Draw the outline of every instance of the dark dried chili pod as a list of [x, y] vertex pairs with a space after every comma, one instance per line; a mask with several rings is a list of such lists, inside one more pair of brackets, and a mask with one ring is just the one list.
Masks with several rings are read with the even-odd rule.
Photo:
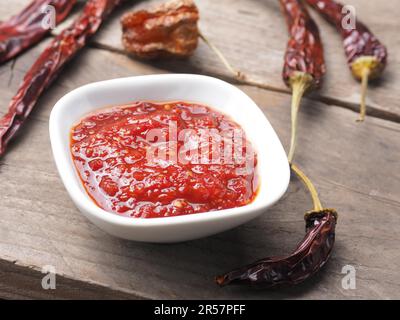
[[363, 121], [366, 114], [366, 93], [369, 79], [373, 79], [379, 77], [382, 73], [386, 66], [387, 62], [388, 53], [386, 48], [369, 29], [368, 27], [357, 19], [354, 28], [347, 27], [343, 24], [343, 20], [347, 14], [343, 4], [330, 0], [307, 0], [307, 3], [317, 10], [327, 21], [334, 25], [343, 38], [343, 43], [345, 52], [349, 66], [354, 77], [362, 82], [361, 104], [359, 121]]
[[296, 174], [304, 183], [310, 191], [314, 204], [314, 210], [310, 211], [305, 214], [306, 229], [306, 234], [304, 238], [293, 252], [289, 256], [264, 258], [251, 264], [216, 277], [216, 281], [221, 287], [230, 284], [239, 284], [260, 286], [264, 288], [269, 288], [281, 285], [295, 285], [304, 281], [319, 271], [326, 263], [331, 255], [335, 239], [335, 229], [338, 216], [336, 210], [323, 208], [322, 207], [315, 189], [310, 180], [293, 164], [292, 169]]
[[296, 143], [297, 121], [298, 111], [302, 97], [306, 91], [320, 87], [326, 70], [325, 66], [322, 43], [317, 25], [308, 13], [305, 7], [300, 0], [280, 0], [281, 8], [287, 22], [289, 33], [289, 39], [284, 59], [284, 66], [282, 75], [285, 83], [288, 87], [292, 89], [292, 103], [291, 107], [292, 119], [292, 129], [290, 149], [288, 155], [289, 163], [293, 160]]
[[335, 239], [336, 211], [332, 209], [324, 209], [320, 211], [312, 211], [307, 213], [305, 217], [307, 234], [292, 254], [285, 257], [274, 257], [262, 259], [242, 268], [227, 273], [216, 278], [217, 283], [222, 286], [230, 284], [238, 284], [259, 285], [265, 287], [272, 287], [280, 285], [294, 285], [304, 281], [317, 272], [327, 261], [331, 254]]
[[40, 41], [44, 36], [50, 32], [50, 28], [44, 28], [42, 23], [47, 14], [46, 8], [51, 5], [55, 12], [55, 23], [57, 24], [63, 21], [69, 14], [76, 2], [76, 0], [36, 0], [33, 1], [19, 13], [13, 16], [7, 21], [0, 23], [0, 63], [4, 62], [13, 58], [23, 51]]

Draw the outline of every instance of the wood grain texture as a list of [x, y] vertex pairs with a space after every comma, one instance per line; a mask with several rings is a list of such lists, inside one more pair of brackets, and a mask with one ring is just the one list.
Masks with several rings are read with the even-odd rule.
[[[277, 90], [287, 90], [282, 81], [281, 75], [284, 51], [287, 43], [287, 27], [280, 13], [279, 2], [275, 0], [198, 0], [197, 3], [201, 13], [201, 21], [200, 26], [203, 32], [212, 42], [218, 46], [232, 64], [251, 77]], [[368, 96], [368, 114], [400, 122], [400, 104], [396, 86], [400, 81], [400, 41], [397, 35], [397, 12], [400, 5], [397, 0], [380, 1], [376, 0], [348, 0], [347, 3], [355, 6], [358, 17], [367, 24], [389, 49], [389, 66], [380, 80], [371, 84]], [[335, 104], [358, 111], [360, 99], [360, 83], [353, 79], [347, 65], [340, 37], [335, 30], [316, 14], [312, 12], [320, 27], [323, 41], [327, 68], [327, 73], [322, 90], [311, 97], [329, 104]], [[158, 66], [171, 72], [186, 72], [203, 73], [230, 78], [230, 75], [204, 43], [200, 43], [199, 48], [189, 60], [180, 60], [160, 61]], [[113, 19], [104, 27], [94, 40], [94, 45], [122, 52], [121, 29], [118, 19], [122, 13], [130, 9], [136, 9], [159, 3], [159, 0], [129, 2], [115, 14]]]
[[[282, 62], [287, 39], [287, 28], [281, 15], [278, 1], [272, 0], [196, 0], [201, 13], [201, 28], [210, 40], [218, 46], [232, 64], [251, 77], [278, 91], [288, 91], [281, 79]], [[352, 5], [356, 8], [357, 17], [367, 24], [389, 49], [389, 64], [383, 76], [370, 84], [367, 101], [369, 114], [384, 119], [400, 122], [400, 104], [397, 92], [397, 85], [400, 81], [400, 41], [397, 35], [397, 9], [400, 5], [397, 0], [388, 0], [383, 2], [378, 0], [349, 0], [345, 2]], [[359, 111], [360, 91], [360, 84], [352, 78], [347, 66], [340, 37], [335, 30], [314, 12], [310, 10], [319, 25], [323, 40], [326, 61], [328, 70], [322, 90], [313, 94], [310, 98], [330, 104], [338, 105], [355, 111]], [[231, 76], [204, 43], [200, 43], [199, 48], [189, 60], [179, 60], [159, 61], [158, 67], [170, 72], [189, 72], [215, 75], [232, 80]], [[91, 45], [123, 53], [119, 17], [128, 10], [134, 10], [158, 4], [162, 0], [129, 0], [118, 10], [95, 38]], [[17, 12], [30, 0], [19, 0], [12, 6], [3, 6], [0, 10], [0, 20]], [[71, 23], [83, 4], [80, 0], [71, 17], [59, 25], [54, 31], [55, 35]]]
[[[262, 291], [236, 287], [218, 288], [212, 280], [215, 275], [247, 262], [270, 255], [288, 253], [304, 235], [303, 213], [310, 208], [310, 200], [300, 182], [293, 178], [288, 192], [279, 203], [259, 218], [236, 229], [208, 238], [179, 244], [163, 245], [137, 243], [114, 238], [104, 233], [81, 216], [70, 200], [59, 178], [52, 160], [48, 131], [48, 117], [54, 103], [67, 92], [89, 82], [125, 76], [167, 72], [157, 64], [138, 62], [120, 54], [98, 49], [86, 49], [72, 62], [59, 79], [42, 98], [19, 136], [10, 147], [9, 152], [0, 162], [0, 297], [70, 298], [82, 290], [82, 297], [109, 297], [115, 293], [116, 298], [219, 298], [269, 299], [274, 298], [319, 299], [400, 298], [400, 280], [398, 276], [400, 256], [397, 244], [400, 239], [398, 228], [400, 221], [400, 144], [400, 124], [371, 117], [365, 124], [360, 126], [353, 121], [354, 113], [346, 109], [306, 99], [302, 107], [299, 122], [299, 146], [296, 161], [309, 175], [317, 185], [324, 205], [337, 208], [340, 214], [334, 255], [324, 271], [303, 285], [280, 290]], [[241, 86], [257, 103], [266, 114], [286, 147], [289, 140], [290, 96], [247, 86]], [[26, 69], [41, 50], [42, 44], [17, 60], [0, 68], [0, 81], [9, 85], [0, 87], [0, 112], [4, 112]], [[40, 287], [41, 269], [45, 265], [56, 266], [59, 289], [44, 292]], [[357, 269], [357, 290], [342, 289], [342, 267], [349, 264]]]
[[29, 2], [29, 0], [14, 0], [12, 1], [12, 5], [5, 5], [10, 3], [5, 0], [1, 0], [0, 13], [0, 22], [3, 21], [16, 14], [26, 6]]
[[57, 276], [57, 295], [51, 290], [43, 290], [41, 286], [42, 279], [44, 275], [39, 271], [25, 266], [19, 266], [17, 261], [9, 262], [0, 260], [0, 286], [1, 298], [6, 299], [97, 299], [105, 299], [110, 300], [140, 298], [143, 298], [139, 296], [136, 297], [122, 292], [117, 292], [109, 288], [92, 284], [69, 279], [61, 276]]

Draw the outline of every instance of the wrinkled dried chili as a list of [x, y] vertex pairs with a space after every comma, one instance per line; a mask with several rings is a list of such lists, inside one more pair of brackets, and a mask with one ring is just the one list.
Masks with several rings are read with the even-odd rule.
[[13, 58], [23, 51], [40, 41], [45, 35], [49, 33], [50, 29], [43, 26], [43, 21], [48, 13], [47, 14], [46, 9], [50, 4], [55, 10], [55, 24], [62, 22], [68, 15], [75, 4], [77, 0], [37, 0], [32, 2], [19, 13], [13, 16], [7, 21], [0, 23], [0, 63], [1, 63]]
[[382, 73], [387, 63], [388, 52], [386, 48], [364, 24], [357, 19], [356, 21], [355, 28], [345, 27], [342, 22], [346, 14], [343, 5], [332, 0], [307, 0], [307, 3], [317, 10], [328, 21], [334, 25], [343, 38], [343, 42], [348, 64], [354, 77], [362, 82], [362, 88], [360, 114], [359, 121], [363, 121], [366, 114], [366, 93], [369, 79], [373, 79], [379, 77]]
[[192, 0], [174, 0], [162, 4], [149, 10], [142, 10], [126, 13], [121, 19], [121, 23], [123, 31], [122, 43], [127, 51], [132, 54], [142, 58], [154, 58], [162, 56], [171, 56], [186, 57], [191, 55], [197, 49], [199, 33], [197, 23], [199, 19], [199, 12], [196, 6]]
[[10, 103], [8, 112], [0, 119], [0, 157], [4, 154], [8, 144], [29, 115], [41, 94], [52, 82], [58, 75], [63, 66], [85, 45], [89, 37], [96, 33], [103, 21], [122, 0], [89, 0], [85, 6], [83, 12], [71, 26], [65, 30], [53, 40], [39, 57], [24, 77], [23, 81], [17, 93], [13, 98]]
[[233, 76], [241, 81], [245, 77], [242, 73], [234, 69], [222, 53], [198, 28], [199, 14], [198, 8], [193, 0], [171, 0], [153, 7], [147, 10], [141, 10], [126, 13], [121, 20], [123, 34], [122, 39], [123, 46], [127, 52], [135, 56], [142, 58], [150, 59], [167, 56], [182, 57], [188, 57], [192, 55], [198, 46], [198, 38], [202, 39], [217, 56]]
[[289, 163], [293, 160], [296, 145], [297, 119], [298, 111], [302, 97], [306, 91], [314, 88], [318, 88], [321, 84], [323, 75], [325, 74], [325, 66], [323, 52], [323, 47], [320, 38], [318, 27], [312, 19], [303, 4], [298, 0], [280, 0], [282, 10], [286, 18], [290, 36], [285, 54], [284, 60], [283, 77], [285, 84], [292, 89], [292, 102], [291, 106], [292, 122], [292, 128], [290, 150], [288, 154]]
[[336, 210], [323, 208], [313, 185], [306, 175], [296, 166], [292, 163], [291, 167], [293, 171], [302, 181], [308, 189], [313, 199], [314, 206], [313, 210], [305, 213], [306, 230], [306, 234], [304, 238], [297, 247], [290, 255], [282, 257], [271, 257], [259, 260], [251, 264], [216, 277], [216, 281], [221, 287], [230, 284], [241, 284], [259, 286], [267, 288], [283, 285], [295, 285], [304, 281], [319, 271], [326, 263], [331, 255], [335, 239], [335, 230], [337, 219], [337, 214]]

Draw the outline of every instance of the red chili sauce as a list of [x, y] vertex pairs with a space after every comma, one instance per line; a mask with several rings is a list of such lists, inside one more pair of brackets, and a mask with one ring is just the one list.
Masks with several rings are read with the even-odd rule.
[[[243, 206], [254, 200], [258, 187], [258, 181], [256, 172], [257, 158], [242, 129], [228, 117], [206, 106], [193, 103], [183, 102], [156, 103], [148, 102], [136, 102], [128, 105], [107, 108], [87, 116], [72, 128], [70, 144], [72, 157], [78, 173], [87, 192], [96, 204], [107, 211], [121, 215], [139, 218], [152, 218], [192, 214]], [[213, 132], [217, 138], [213, 139], [205, 133]]]

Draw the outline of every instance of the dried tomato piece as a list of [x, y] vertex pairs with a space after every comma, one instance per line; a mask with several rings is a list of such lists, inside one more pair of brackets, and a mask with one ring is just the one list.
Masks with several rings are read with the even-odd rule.
[[121, 20], [123, 31], [122, 41], [125, 48], [128, 52], [142, 58], [156, 58], [162, 56], [169, 56], [186, 57], [191, 55], [196, 49], [198, 44], [199, 32], [197, 24], [199, 17], [199, 12], [196, 6], [192, 0], [174, 0], [162, 4], [150, 10], [142, 10], [128, 13], [123, 16]]

